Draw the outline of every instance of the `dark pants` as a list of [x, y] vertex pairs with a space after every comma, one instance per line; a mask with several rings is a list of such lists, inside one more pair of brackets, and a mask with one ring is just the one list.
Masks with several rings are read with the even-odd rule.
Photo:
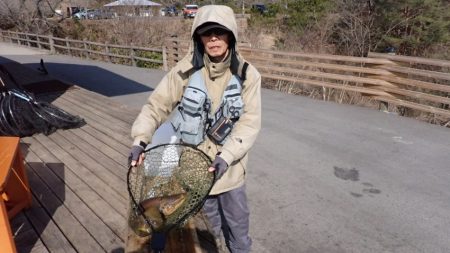
[[221, 194], [208, 197], [204, 205], [203, 209], [211, 224], [214, 235], [218, 238], [220, 238], [221, 230], [222, 229], [227, 245], [232, 253], [246, 253], [250, 252], [252, 241], [248, 234], [249, 230], [249, 212], [247, 204], [247, 199], [245, 191], [245, 184], [243, 186]]

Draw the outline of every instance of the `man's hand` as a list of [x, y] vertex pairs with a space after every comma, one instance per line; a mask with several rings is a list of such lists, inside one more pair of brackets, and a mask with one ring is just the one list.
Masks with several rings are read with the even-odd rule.
[[134, 145], [131, 149], [130, 154], [128, 158], [129, 165], [133, 166], [131, 167], [139, 166], [143, 161], [145, 156], [144, 153], [144, 149], [142, 146]]
[[223, 174], [225, 173], [228, 168], [228, 164], [219, 156], [215, 156], [217, 157], [215, 159], [208, 169], [209, 172], [214, 172], [215, 170], [216, 175], [216, 179], [220, 179]]

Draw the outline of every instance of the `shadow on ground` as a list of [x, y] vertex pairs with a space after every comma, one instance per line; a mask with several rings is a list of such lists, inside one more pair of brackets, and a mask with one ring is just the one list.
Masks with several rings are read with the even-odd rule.
[[[95, 66], [89, 65], [66, 64], [58, 63], [45, 63], [45, 67], [48, 69], [49, 74], [68, 83], [77, 85], [85, 89], [110, 97], [152, 91], [153, 89], [137, 82], [116, 74], [106, 69]], [[40, 64], [38, 63], [33, 63], [31, 64], [23, 64], [26, 66], [33, 69], [39, 68]]]

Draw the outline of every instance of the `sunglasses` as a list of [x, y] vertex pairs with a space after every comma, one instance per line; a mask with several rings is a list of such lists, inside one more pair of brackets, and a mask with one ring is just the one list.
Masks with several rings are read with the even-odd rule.
[[214, 28], [210, 29], [199, 35], [202, 36], [211, 36], [213, 34], [219, 36], [229, 33], [227, 32], [230, 32], [224, 29], [218, 28]]

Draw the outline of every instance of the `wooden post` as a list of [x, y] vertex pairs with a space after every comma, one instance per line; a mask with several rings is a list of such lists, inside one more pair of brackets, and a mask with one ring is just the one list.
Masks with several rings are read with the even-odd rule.
[[40, 42], [40, 36], [38, 33], [36, 36], [37, 45], [39, 49], [42, 49]]
[[85, 54], [85, 56], [88, 60], [90, 58], [89, 55], [89, 53], [86, 39], [85, 37], [83, 40], [84, 49], [85, 51], [84, 50]]
[[22, 43], [21, 38], [19, 33], [17, 33], [17, 43], [18, 45], [22, 45]]
[[130, 55], [132, 66], [136, 67], [134, 66], [136, 66], [135, 54], [133, 46], [133, 44], [131, 44], [130, 49]]
[[65, 42], [67, 49], [69, 55], [72, 56], [71, 51], [70, 44], [68, 40], [68, 39], [67, 35], [65, 38]]
[[106, 42], [105, 44], [105, 53], [108, 55], [106, 55], [109, 63], [110, 61], [111, 63], [111, 60], [109, 46]]
[[29, 35], [28, 37], [28, 33], [25, 33], [25, 36], [28, 48], [29, 47], [31, 47]]
[[57, 53], [56, 52], [54, 45], [54, 42], [53, 37], [54, 36], [50, 35], [48, 37], [50, 49], [50, 53], [53, 54]]
[[167, 56], [167, 52], [166, 47], [167, 46], [163, 45], [162, 50], [163, 65], [163, 69], [164, 71], [168, 71]]

